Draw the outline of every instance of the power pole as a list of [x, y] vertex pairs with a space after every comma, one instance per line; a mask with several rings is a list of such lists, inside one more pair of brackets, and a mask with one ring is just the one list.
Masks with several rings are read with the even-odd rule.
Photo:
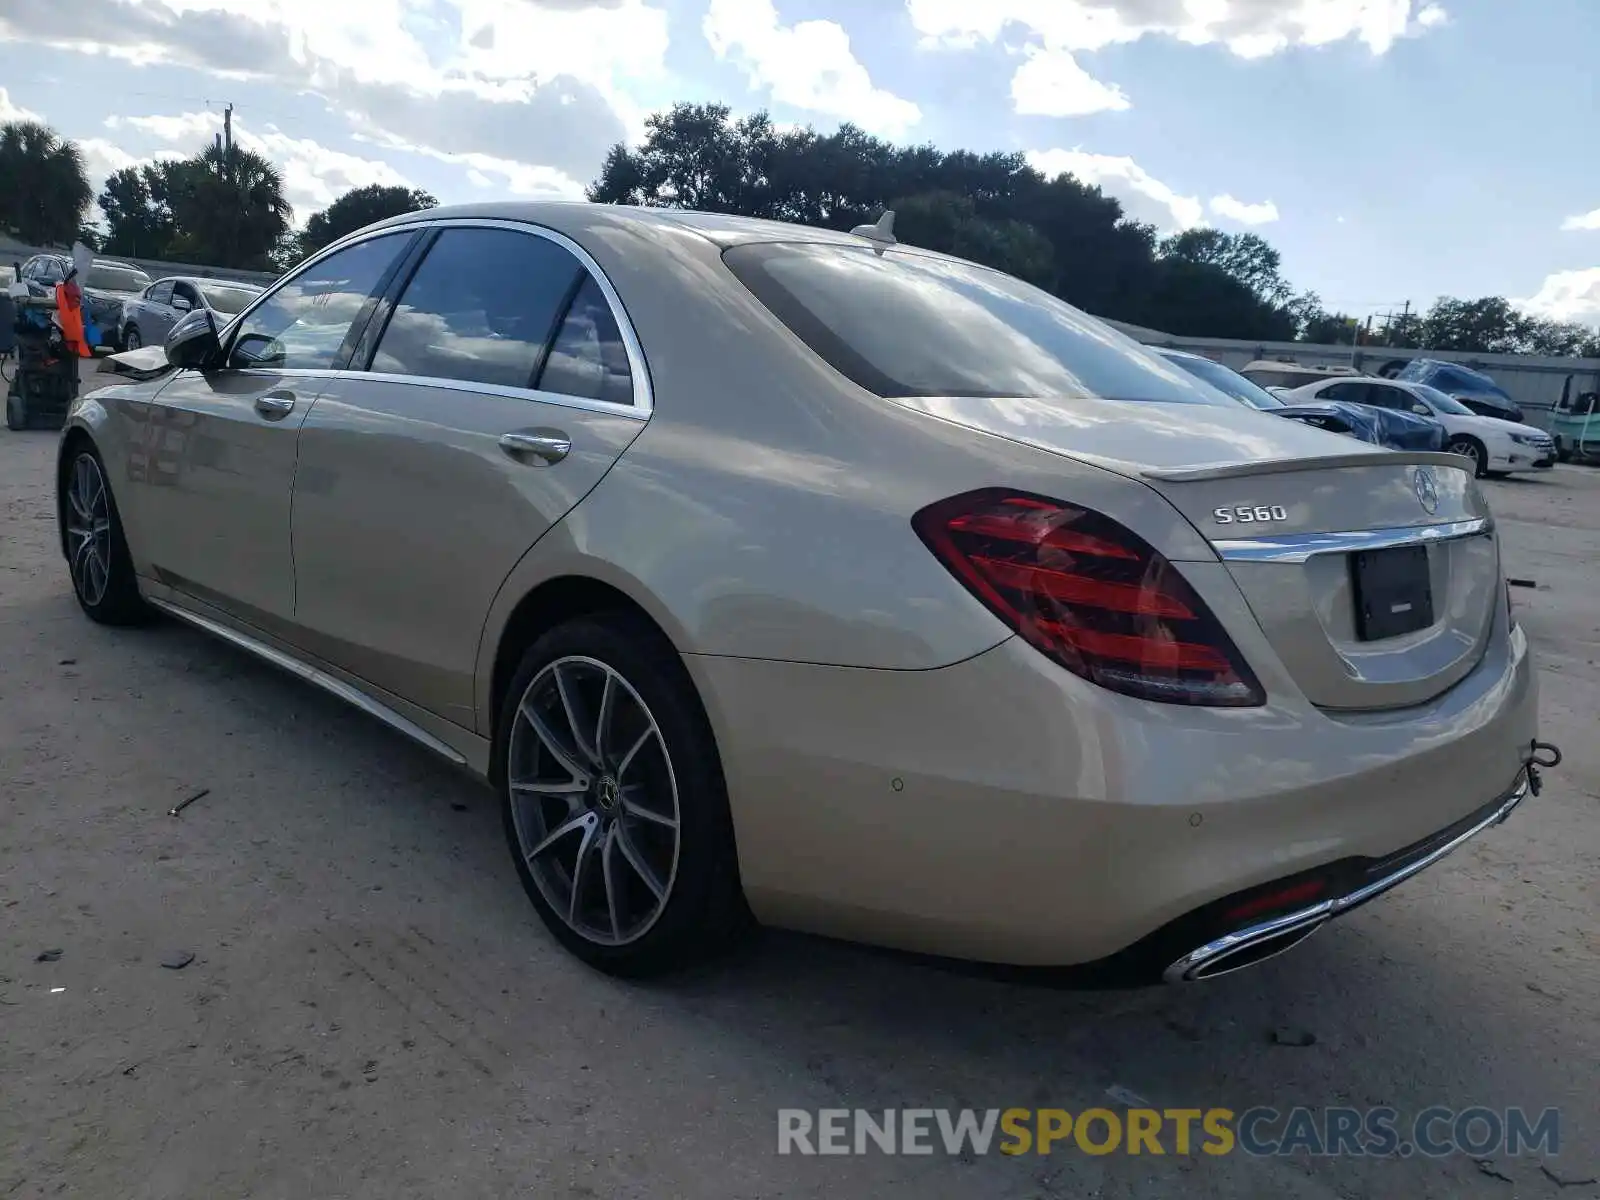
[[224, 152], [231, 157], [233, 143], [231, 125], [231, 120], [234, 106], [230, 101], [226, 106], [224, 112]]

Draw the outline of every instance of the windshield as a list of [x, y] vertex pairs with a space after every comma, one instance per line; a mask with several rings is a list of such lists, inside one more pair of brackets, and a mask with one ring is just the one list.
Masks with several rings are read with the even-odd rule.
[[1415, 384], [1414, 388], [1435, 411], [1440, 411], [1454, 415], [1474, 415], [1471, 410], [1440, 390], [1427, 384]]
[[1172, 362], [1236, 400], [1259, 409], [1273, 409], [1285, 406], [1284, 402], [1260, 386], [1224, 365], [1206, 358], [1163, 354]]
[[1075, 398], [1223, 405], [1233, 402], [1112, 328], [1040, 290], [1000, 272], [901, 249], [881, 255], [865, 245], [764, 243], [735, 246], [724, 253], [724, 262], [747, 288], [817, 355], [852, 382], [882, 397]]
[[219, 313], [233, 315], [240, 312], [260, 295], [260, 290], [209, 284], [201, 287], [200, 290], [208, 306]]
[[133, 268], [95, 264], [90, 267], [83, 286], [99, 290], [119, 292], [139, 292], [151, 283], [150, 277], [143, 272]]

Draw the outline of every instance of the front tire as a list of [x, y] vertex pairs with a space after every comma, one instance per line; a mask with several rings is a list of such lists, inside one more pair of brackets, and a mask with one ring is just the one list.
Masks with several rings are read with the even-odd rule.
[[1485, 478], [1488, 473], [1487, 467], [1488, 459], [1486, 448], [1475, 438], [1462, 436], [1451, 439], [1446, 448], [1446, 452], [1469, 458], [1474, 462], [1474, 473], [1477, 478]]
[[732, 827], [718, 753], [702, 708], [676, 651], [647, 623], [627, 613], [578, 618], [549, 630], [526, 651], [502, 701], [496, 741], [496, 777], [507, 838], [524, 888], [546, 926], [569, 951], [593, 967], [623, 977], [643, 977], [689, 965], [726, 947], [746, 922]]
[[151, 613], [138, 591], [135, 573], [116, 505], [108, 484], [103, 462], [92, 446], [80, 442], [59, 482], [58, 501], [70, 573], [76, 597], [85, 614], [98, 623], [117, 626], [142, 623]]
[[124, 332], [122, 350], [127, 351], [136, 350], [143, 347], [142, 336], [137, 326], [130, 324]]

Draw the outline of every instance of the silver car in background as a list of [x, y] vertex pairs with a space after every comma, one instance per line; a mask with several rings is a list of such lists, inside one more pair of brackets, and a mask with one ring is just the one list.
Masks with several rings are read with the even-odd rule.
[[1079, 967], [1130, 981], [1204, 978], [1269, 956], [1425, 867], [1509, 814], [1536, 783], [1537, 678], [1510, 604], [1492, 512], [1461, 457], [1381, 448], [1251, 410], [1061, 300], [1000, 272], [895, 243], [885, 221], [850, 234], [726, 216], [581, 204], [526, 203], [428, 210], [367, 227], [301, 265], [219, 333], [208, 314], [186, 314], [163, 347], [122, 356], [148, 379], [108, 386], [77, 401], [60, 444], [57, 511], [73, 589], [89, 618], [119, 624], [161, 609], [327, 689], [494, 784], [520, 882], [554, 936], [590, 964], [625, 975], [671, 968], [719, 947], [752, 916], [760, 922], [989, 962]]
[[259, 298], [264, 289], [256, 285], [214, 279], [173, 276], [157, 280], [123, 303], [120, 327], [120, 341], [123, 348], [133, 349], [162, 343], [178, 320], [192, 311], [205, 310], [212, 314], [219, 329]]

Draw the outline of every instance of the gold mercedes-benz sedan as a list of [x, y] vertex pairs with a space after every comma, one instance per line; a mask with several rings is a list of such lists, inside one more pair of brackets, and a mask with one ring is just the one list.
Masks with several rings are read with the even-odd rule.
[[1008, 275], [895, 242], [891, 218], [845, 233], [698, 213], [553, 203], [442, 208], [373, 225], [306, 261], [220, 330], [205, 311], [180, 320], [165, 343], [118, 357], [127, 379], [76, 401], [59, 448], [59, 529], [78, 601], [92, 620], [126, 624], [158, 610], [200, 626], [344, 698], [494, 784], [522, 885], [556, 938], [587, 962], [616, 973], [647, 974], [704, 955], [754, 921], [992, 963], [1078, 967], [1132, 980], [1203, 978], [1271, 956], [1505, 817], [1537, 781], [1536, 674], [1509, 603], [1492, 516], [1466, 462], [1449, 454], [1392, 452], [1250, 410], [1089, 316]]

